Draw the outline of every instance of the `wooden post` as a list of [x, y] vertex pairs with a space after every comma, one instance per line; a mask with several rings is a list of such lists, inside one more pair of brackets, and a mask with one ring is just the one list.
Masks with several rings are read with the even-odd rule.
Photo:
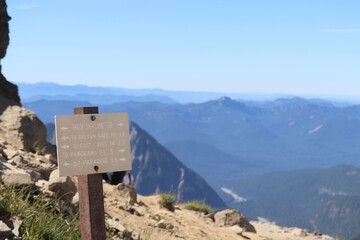
[[[102, 240], [106, 239], [105, 217], [104, 204], [103, 193], [102, 174], [101, 173], [97, 174], [93, 174], [78, 176], [78, 184], [79, 200], [80, 214], [81, 240]], [[80, 108], [74, 108], [74, 114], [98, 114], [98, 107], [82, 107]]]

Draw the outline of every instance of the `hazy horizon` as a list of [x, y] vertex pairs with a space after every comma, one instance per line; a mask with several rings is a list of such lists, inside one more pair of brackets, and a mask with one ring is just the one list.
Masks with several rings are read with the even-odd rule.
[[[307, 99], [318, 99], [332, 102], [354, 104], [360, 104], [360, 96], [343, 96], [339, 95], [303, 94], [270, 93], [250, 92], [232, 92], [210, 91], [198, 91], [192, 90], [187, 91], [183, 90], [173, 90], [158, 88], [131, 88], [115, 86], [91, 86], [84, 84], [64, 84], [52, 82], [39, 82], [33, 83], [15, 82], [15, 84], [28, 84], [32, 85], [43, 84], [45, 85], [50, 84], [67, 87], [71, 87], [82, 86], [92, 88], [100, 88], [119, 89], [133, 91], [142, 91], [146, 93], [136, 95], [143, 96], [150, 94], [156, 95], [156, 93], [151, 93], [154, 91], [162, 93], [166, 96], [171, 97], [171, 95], [165, 93], [179, 93], [200, 94], [204, 96], [209, 100], [213, 100], [215, 98], [211, 98], [215, 95], [219, 97], [223, 96], [228, 97], [235, 99], [247, 100], [252, 101], [270, 101], [275, 100], [281, 98], [290, 98], [297, 97]], [[64, 94], [48, 93], [49, 96], [63, 95]], [[37, 94], [29, 94], [34, 96]], [[202, 102], [200, 101], [193, 101], [196, 102]]]

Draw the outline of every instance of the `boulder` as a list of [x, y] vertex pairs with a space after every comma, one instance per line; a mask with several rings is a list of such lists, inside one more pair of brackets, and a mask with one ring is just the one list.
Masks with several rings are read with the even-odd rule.
[[35, 186], [35, 182], [32, 179], [31, 174], [28, 173], [24, 171], [19, 170], [15, 171], [6, 170], [2, 175], [1, 177], [4, 184], [8, 186], [13, 185], [17, 187], [33, 187]]
[[247, 220], [245, 216], [238, 211], [238, 210], [227, 209], [222, 211], [218, 212], [214, 215], [215, 220], [215, 224], [218, 226], [233, 226], [237, 225], [244, 229], [245, 229], [246, 232], [251, 232], [256, 233], [256, 231], [253, 225]]
[[59, 172], [56, 168], [50, 175], [49, 182], [47, 187], [47, 191], [48, 190], [55, 193], [55, 194], [58, 198], [63, 200], [68, 203], [71, 203], [72, 201], [73, 196], [76, 194], [77, 190], [75, 183], [73, 182], [71, 178], [67, 176], [65, 177], [61, 177], [59, 176]]
[[40, 150], [45, 151], [47, 147], [46, 138], [46, 130], [45, 126], [32, 111], [31, 111], [19, 106], [8, 106], [0, 116], [0, 136], [10, 142], [15, 147], [19, 149], [23, 149], [26, 151], [30, 151], [35, 152]]

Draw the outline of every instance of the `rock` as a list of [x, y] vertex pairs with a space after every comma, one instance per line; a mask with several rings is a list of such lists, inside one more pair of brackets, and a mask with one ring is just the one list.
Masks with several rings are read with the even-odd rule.
[[28, 160], [30, 161], [34, 161], [29, 164], [28, 164], [21, 166], [21, 167], [30, 171], [30, 170], [37, 173], [33, 175], [35, 176], [36, 175], [38, 179], [42, 179], [49, 180], [50, 176], [50, 175], [54, 170], [55, 169], [54, 166], [47, 164], [43, 163], [43, 164], [35, 162], [34, 160]]
[[1, 0], [0, 3], [0, 59], [4, 58], [5, 57], [7, 48], [9, 44], [9, 25], [8, 23], [10, 20], [11, 19], [7, 12], [7, 5], [5, 1], [6, 0]]
[[[18, 169], [10, 163], [8, 162], [4, 162], [0, 161], [0, 170], [9, 171], [17, 171]], [[0, 172], [0, 176], [3, 173], [5, 172]]]
[[40, 149], [45, 151], [47, 146], [46, 141], [46, 130], [45, 126], [32, 111], [31, 111], [19, 106], [8, 106], [3, 112], [0, 116], [0, 136], [3, 135], [11, 144], [19, 149], [23, 149], [27, 151], [32, 151], [34, 152]]
[[8, 160], [8, 156], [1, 145], [0, 146], [0, 161], [7, 161]]
[[36, 171], [31, 170], [27, 170], [27, 171], [30, 175], [31, 178], [33, 182], [35, 182], [41, 179], [42, 179], [42, 177], [40, 173]]
[[[18, 94], [18, 87], [14, 84], [8, 81], [2, 73], [1, 70], [1, 64], [0, 66], [0, 96], [5, 99], [5, 98], [9, 100], [11, 106], [12, 105], [20, 105], [20, 98]], [[0, 112], [4, 110], [4, 105], [0, 104]], [[4, 102], [1, 98], [0, 101]], [[7, 104], [5, 105], [10, 105], [8, 104]]]
[[[7, 12], [7, 5], [5, 1], [6, 0], [0, 0], [0, 59], [4, 58], [6, 54], [7, 48], [9, 44], [10, 39], [9, 38], [9, 22], [11, 18], [10, 17]], [[11, 101], [16, 104], [20, 104], [20, 98], [18, 94], [18, 90], [17, 86], [7, 81], [5, 77], [2, 74], [1, 69], [2, 71], [1, 64], [0, 66], [0, 96], [10, 100]], [[0, 115], [3, 110], [0, 103]], [[2, 101], [1, 98], [0, 101]]]
[[170, 230], [174, 228], [173, 224], [171, 223], [165, 223], [165, 228], [168, 230]]
[[139, 216], [144, 216], [146, 212], [146, 208], [143, 206], [136, 206], [132, 208], [134, 209], [134, 215]]
[[61, 177], [59, 176], [59, 172], [56, 168], [51, 174], [49, 179], [49, 183], [47, 187], [47, 190], [54, 192], [57, 197], [63, 200], [68, 203], [71, 203], [72, 201], [73, 196], [76, 194], [77, 190], [75, 183], [72, 181], [70, 177]]
[[124, 197], [130, 205], [135, 205], [133, 204], [137, 203], [137, 193], [135, 188], [131, 186], [128, 186], [122, 183], [121, 183], [117, 185], [117, 189], [120, 193], [120, 195]]
[[22, 221], [18, 219], [15, 219], [13, 222], [13, 227], [12, 232], [15, 237], [19, 239], [21, 239], [20, 228], [22, 224]]
[[246, 218], [246, 217], [237, 210], [234, 210], [229, 209], [218, 212], [214, 215], [215, 223], [218, 226], [232, 226], [237, 225], [246, 230], [244, 231], [256, 233], [256, 231], [254, 227]]
[[0, 216], [0, 239], [21, 239], [21, 235], [20, 230], [22, 223], [23, 222], [15, 217], [13, 217], [7, 216], [9, 217], [4, 216]]
[[237, 235], [243, 236], [243, 234], [245, 230], [246, 229], [244, 229], [237, 225], [235, 225], [230, 228], [235, 232], [236, 232]]
[[18, 156], [18, 151], [17, 151], [14, 149], [6, 149], [6, 153], [9, 159], [10, 159], [16, 156], [17, 154]]
[[165, 229], [170, 230], [174, 228], [173, 224], [169, 222], [165, 222], [165, 220], [163, 219], [159, 221], [155, 224], [155, 227]]
[[19, 165], [27, 163], [27, 160], [26, 162], [22, 156], [15, 156], [10, 160], [17, 165]]
[[48, 187], [48, 181], [41, 179], [37, 181], [36, 180], [35, 184], [39, 189], [47, 191], [46, 190], [47, 185]]
[[315, 230], [314, 233], [315, 236], [322, 236], [322, 234], [320, 230]]
[[24, 187], [28, 186], [32, 187], [35, 186], [35, 182], [32, 179], [31, 175], [28, 173], [24, 171], [24, 172], [20, 170], [14, 171], [10, 171], [8, 170], [4, 172], [4, 173], [1, 177], [4, 184], [8, 186], [13, 185], [17, 187]]
[[161, 217], [160, 215], [156, 214], [155, 215], [151, 214], [150, 217], [152, 219], [156, 221], [160, 221]]
[[166, 228], [165, 221], [163, 218], [162, 220], [158, 221], [155, 225], [155, 227], [161, 228], [164, 229]]
[[301, 232], [299, 236], [302, 237], [307, 237], [308, 235], [307, 231], [305, 230], [301, 230]]
[[107, 217], [106, 222], [111, 228], [114, 228], [121, 232], [127, 231], [126, 230], [126, 228], [120, 223], [118, 219], [116, 220], [110, 219], [112, 218], [108, 218]]
[[12, 237], [13, 234], [11, 229], [2, 221], [0, 219], [0, 239], [5, 239], [7, 237]]
[[46, 154], [44, 157], [44, 159], [46, 163], [55, 164], [57, 165], [57, 159], [53, 156], [50, 154]]
[[79, 206], [79, 192], [75, 192], [77, 193], [73, 196], [71, 204], [75, 207], [78, 208]]

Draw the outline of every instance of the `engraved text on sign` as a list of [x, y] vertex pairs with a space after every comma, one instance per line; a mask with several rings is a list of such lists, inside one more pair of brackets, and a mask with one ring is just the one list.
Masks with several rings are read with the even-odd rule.
[[57, 152], [59, 170], [61, 176], [83, 175], [97, 173], [120, 171], [131, 170], [131, 161], [129, 131], [128, 117], [127, 113], [110, 113], [108, 114], [67, 115], [55, 116]]

